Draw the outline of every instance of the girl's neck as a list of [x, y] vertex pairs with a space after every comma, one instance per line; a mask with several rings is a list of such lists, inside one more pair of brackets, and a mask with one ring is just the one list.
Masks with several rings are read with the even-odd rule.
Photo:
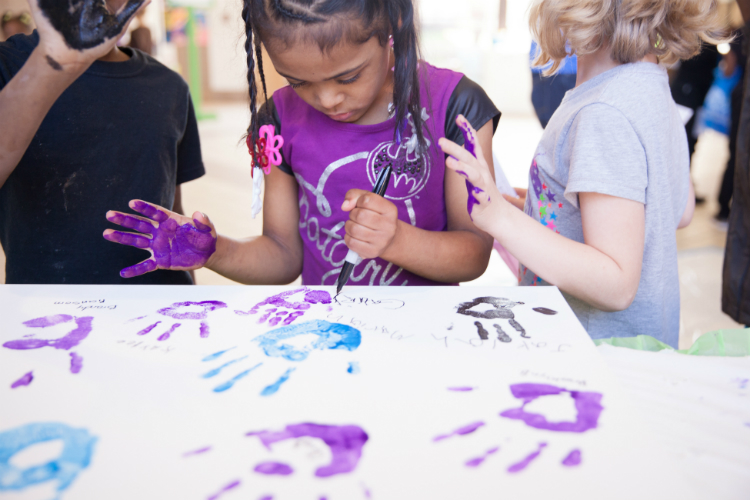
[[[578, 56], [577, 61], [577, 66], [576, 87], [577, 87], [603, 73], [621, 65], [621, 63], [613, 59], [610, 52], [609, 47], [606, 45], [596, 51], [586, 55]], [[649, 54], [639, 62], [650, 62], [658, 65], [658, 60], [655, 55]]]

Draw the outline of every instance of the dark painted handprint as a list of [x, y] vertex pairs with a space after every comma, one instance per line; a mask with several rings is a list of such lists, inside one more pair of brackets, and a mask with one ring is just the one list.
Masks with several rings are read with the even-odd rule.
[[130, 19], [145, 2], [145, 0], [129, 0], [118, 14], [114, 14], [108, 9], [104, 0], [38, 0], [38, 4], [41, 10], [55, 29], [62, 35], [69, 48], [81, 51], [98, 46], [108, 39], [118, 37]]
[[[516, 302], [505, 298], [489, 297], [481, 297], [469, 302], [465, 302], [460, 304], [457, 311], [459, 314], [482, 319], [507, 319], [512, 327], [520, 333], [521, 337], [525, 338], [529, 338], [524, 328], [515, 320], [515, 316], [511, 309], [517, 305], [523, 305], [523, 302]], [[498, 338], [501, 342], [512, 342], [511, 338], [502, 328], [498, 323], [491, 325], [497, 330]], [[478, 320], [474, 323], [477, 328], [478, 334], [482, 340], [486, 340], [490, 337], [488, 332]], [[492, 309], [480, 311], [472, 309], [481, 305], [491, 305]]]
[[193, 219], [192, 223], [181, 225], [166, 212], [153, 205], [139, 200], [131, 201], [131, 208], [146, 217], [140, 217], [117, 212], [107, 212], [107, 219], [111, 222], [149, 235], [108, 230], [104, 234], [104, 238], [110, 241], [150, 251], [153, 257], [122, 270], [119, 274], [124, 278], [132, 278], [158, 269], [185, 270], [195, 269], [203, 266], [215, 251], [217, 238], [211, 227]]

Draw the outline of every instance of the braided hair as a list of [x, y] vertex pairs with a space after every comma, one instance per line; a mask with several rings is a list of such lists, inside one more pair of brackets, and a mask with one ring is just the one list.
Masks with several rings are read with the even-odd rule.
[[[403, 137], [408, 115], [411, 114], [419, 150], [423, 152], [426, 147], [424, 124], [421, 111], [419, 70], [418, 65], [420, 56], [413, 0], [243, 0], [242, 17], [246, 26], [246, 47], [251, 120], [247, 133], [253, 144], [257, 141], [259, 128], [258, 107], [258, 87], [255, 74], [256, 63], [264, 96], [264, 101], [268, 99], [263, 64], [261, 45], [261, 36], [277, 38], [288, 45], [299, 38], [300, 28], [329, 25], [329, 30], [316, 30], [313, 37], [322, 51], [328, 51], [340, 42], [343, 36], [353, 43], [364, 43], [374, 36], [378, 37], [380, 45], [384, 47], [392, 36], [395, 60], [393, 96], [393, 109], [395, 118], [394, 141]], [[328, 23], [335, 20], [358, 20], [361, 24], [358, 28], [347, 31], [341, 27], [344, 23]]]

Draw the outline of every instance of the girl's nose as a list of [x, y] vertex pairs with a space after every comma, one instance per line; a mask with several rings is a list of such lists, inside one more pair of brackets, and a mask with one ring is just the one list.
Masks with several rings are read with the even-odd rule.
[[342, 93], [340, 93], [333, 89], [321, 91], [318, 97], [321, 107], [328, 111], [332, 112], [336, 110], [336, 107], [340, 105], [344, 101], [345, 97]]

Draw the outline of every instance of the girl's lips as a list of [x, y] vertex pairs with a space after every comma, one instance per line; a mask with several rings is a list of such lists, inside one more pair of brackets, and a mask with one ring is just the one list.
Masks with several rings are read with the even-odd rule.
[[349, 113], [345, 113], [334, 115], [329, 115], [330, 118], [336, 121], [344, 121], [351, 117], [354, 114], [351, 112], [347, 112]]

